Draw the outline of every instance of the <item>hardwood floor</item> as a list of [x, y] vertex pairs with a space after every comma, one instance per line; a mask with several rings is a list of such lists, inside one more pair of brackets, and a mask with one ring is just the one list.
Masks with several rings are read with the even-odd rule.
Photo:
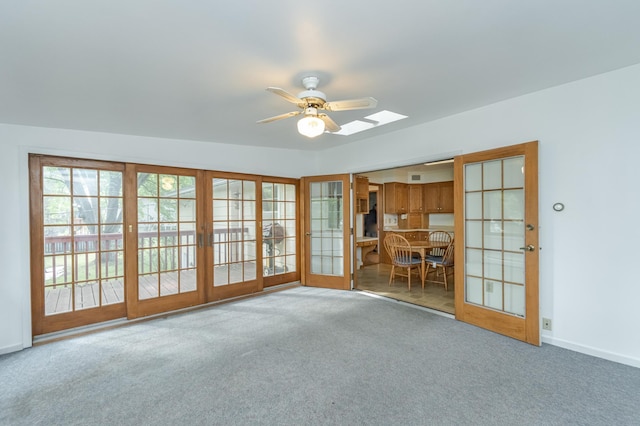
[[[427, 281], [423, 291], [420, 279], [417, 275], [412, 277], [412, 287], [410, 292], [407, 287], [407, 278], [397, 276], [389, 287], [389, 279], [391, 267], [390, 265], [378, 263], [376, 264], [365, 266], [357, 271], [357, 277], [356, 288], [360, 290], [371, 292], [380, 295], [433, 309], [451, 314], [455, 314], [453, 275], [449, 275], [449, 291], [444, 291], [444, 285]], [[429, 273], [430, 278], [433, 279], [433, 274]]]

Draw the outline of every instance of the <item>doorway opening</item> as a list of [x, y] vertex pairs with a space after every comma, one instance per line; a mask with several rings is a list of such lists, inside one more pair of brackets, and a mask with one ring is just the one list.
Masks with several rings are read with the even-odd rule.
[[[376, 206], [377, 219], [376, 234], [376, 248], [363, 256], [363, 261], [354, 274], [354, 288], [363, 291], [429, 308], [450, 314], [455, 314], [455, 289], [451, 284], [446, 291], [443, 284], [436, 283], [443, 278], [431, 270], [423, 288], [419, 276], [412, 277], [411, 289], [408, 288], [407, 278], [396, 276], [389, 285], [391, 270], [391, 257], [384, 247], [384, 238], [390, 233], [399, 233], [410, 241], [428, 238], [429, 233], [435, 231], [446, 231], [453, 239], [454, 229], [453, 190], [453, 162], [446, 162], [438, 164], [417, 164], [389, 169], [358, 173], [369, 180], [369, 207]], [[372, 238], [368, 224], [370, 214], [363, 214], [361, 219], [356, 213], [356, 223], [362, 220], [364, 225], [361, 230], [356, 226], [356, 240]], [[447, 277], [450, 283], [454, 283], [454, 277], [452, 273]]]

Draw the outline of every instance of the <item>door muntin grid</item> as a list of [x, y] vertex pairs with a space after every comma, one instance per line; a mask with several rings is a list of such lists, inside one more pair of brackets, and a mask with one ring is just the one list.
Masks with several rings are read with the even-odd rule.
[[292, 184], [268, 182], [262, 182], [262, 221], [263, 243], [263, 276], [269, 276], [295, 272], [297, 268], [296, 254], [296, 232], [297, 226], [296, 213], [297, 203], [296, 186]]
[[212, 231], [209, 236], [210, 241], [213, 251], [213, 286], [221, 286], [255, 280], [257, 276], [256, 266], [257, 258], [257, 217], [256, 181], [251, 180], [212, 178], [212, 209], [213, 215]]
[[524, 155], [497, 160], [465, 164], [464, 170], [465, 254], [464, 258], [465, 268], [464, 286], [465, 292], [465, 302], [520, 317], [525, 317], [525, 253], [521, 248], [525, 246], [524, 206]]
[[325, 182], [310, 182], [310, 228], [311, 234], [310, 239], [311, 273], [316, 274], [340, 276], [344, 276], [344, 220], [342, 216], [343, 202], [343, 181], [327, 181]]
[[137, 176], [138, 268], [138, 299], [143, 300], [197, 291], [196, 227], [196, 177], [185, 175], [138, 172]]
[[43, 259], [45, 306], [45, 315], [51, 315], [124, 302], [124, 255], [123, 232], [123, 172], [75, 167], [43, 166], [42, 171], [42, 197], [44, 253]]

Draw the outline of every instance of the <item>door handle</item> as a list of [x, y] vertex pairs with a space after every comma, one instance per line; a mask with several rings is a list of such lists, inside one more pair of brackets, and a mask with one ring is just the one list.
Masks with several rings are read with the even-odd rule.
[[525, 247], [522, 247], [519, 249], [531, 252], [535, 250], [535, 247], [532, 245], [530, 244]]
[[307, 236], [311, 236], [311, 232], [306, 232], [305, 235]]

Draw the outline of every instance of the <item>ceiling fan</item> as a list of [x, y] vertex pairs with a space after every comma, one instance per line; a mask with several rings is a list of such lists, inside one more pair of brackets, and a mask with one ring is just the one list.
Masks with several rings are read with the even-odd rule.
[[280, 88], [274, 87], [268, 87], [266, 90], [282, 97], [286, 100], [298, 106], [301, 110], [278, 115], [258, 121], [257, 123], [266, 123], [302, 114], [305, 116], [298, 121], [298, 131], [303, 135], [312, 138], [322, 134], [326, 129], [330, 132], [336, 132], [340, 130], [340, 126], [335, 123], [328, 115], [318, 111], [339, 111], [374, 108], [377, 106], [377, 100], [372, 97], [328, 102], [326, 96], [323, 92], [316, 90], [320, 79], [316, 76], [306, 76], [302, 78], [302, 85], [306, 90], [295, 96]]

